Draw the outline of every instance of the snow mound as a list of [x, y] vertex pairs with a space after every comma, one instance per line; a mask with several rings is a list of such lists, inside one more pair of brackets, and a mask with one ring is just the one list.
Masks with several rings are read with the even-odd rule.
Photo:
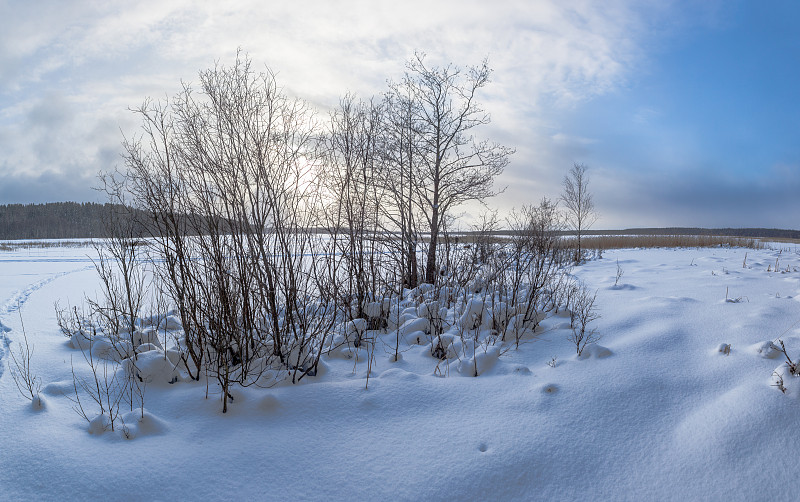
[[119, 429], [121, 437], [128, 440], [143, 436], [159, 435], [165, 433], [168, 429], [167, 423], [141, 408], [137, 408], [122, 416], [122, 424]]
[[748, 350], [762, 358], [767, 359], [773, 359], [778, 358], [781, 354], [780, 349], [771, 341], [767, 341], [759, 343], [749, 346]]
[[329, 365], [323, 360], [319, 360], [316, 367], [316, 371], [308, 374], [308, 376], [312, 376], [318, 378], [323, 378], [329, 373], [330, 369]]
[[459, 363], [459, 371], [462, 376], [466, 376], [473, 377], [482, 375], [492, 369], [498, 360], [500, 353], [500, 345], [489, 346], [486, 351], [481, 351], [477, 353], [472, 357], [465, 361]]
[[417, 307], [407, 307], [400, 309], [400, 307], [393, 307], [390, 316], [390, 321], [395, 322], [397, 326], [403, 326], [407, 321], [413, 320], [417, 318]]
[[798, 381], [800, 378], [796, 375], [792, 375], [791, 371], [787, 362], [784, 362], [774, 370], [770, 378], [770, 385], [776, 388], [785, 394], [793, 394], [797, 395], [798, 389]]
[[431, 356], [441, 360], [457, 358], [462, 349], [462, 343], [460, 338], [450, 333], [445, 333], [438, 336], [431, 342]]
[[479, 298], [472, 298], [463, 306], [463, 312], [458, 321], [458, 325], [465, 330], [471, 330], [477, 328], [481, 323], [484, 317], [485, 305], [483, 301]]
[[102, 336], [98, 336], [93, 339], [90, 345], [91, 349], [91, 354], [93, 358], [106, 359], [110, 359], [113, 351], [114, 347], [110, 340], [106, 337]]
[[161, 330], [174, 331], [183, 329], [182, 323], [179, 318], [173, 315], [169, 315], [159, 324], [158, 328]]
[[[421, 332], [424, 334], [430, 332], [430, 320], [423, 318], [415, 318], [407, 321], [398, 328], [399, 335], [403, 338], [408, 338], [408, 335], [414, 334], [417, 332]], [[419, 344], [421, 342], [408, 342], [411, 343], [415, 343]]]
[[548, 383], [550, 384], [546, 384], [541, 387], [541, 391], [544, 395], [545, 394], [551, 395], [557, 393], [560, 389], [558, 385], [553, 383]]
[[69, 343], [70, 347], [77, 350], [81, 350], [90, 349], [92, 342], [92, 336], [82, 330], [73, 332], [70, 338]]
[[768, 340], [765, 342], [757, 343], [748, 347], [748, 350], [756, 355], [765, 359], [777, 359], [781, 354], [781, 349], [770, 340]]
[[411, 296], [417, 296], [422, 297], [426, 294], [430, 293], [434, 289], [434, 285], [429, 283], [422, 283], [412, 290]]
[[139, 353], [135, 361], [129, 358], [124, 360], [123, 364], [127, 375], [132, 375], [140, 381], [149, 384], [172, 384], [180, 381], [180, 374], [175, 363], [173, 363], [165, 352], [160, 350], [151, 350], [151, 351]]
[[366, 360], [367, 356], [366, 350], [354, 348], [349, 345], [343, 345], [333, 349], [326, 353], [326, 356], [332, 359], [353, 360], [354, 358], [356, 362], [360, 362]]
[[144, 317], [136, 319], [135, 325], [142, 327], [151, 327], [158, 326], [162, 321], [165, 315], [155, 314], [153, 315]]
[[89, 422], [88, 431], [90, 434], [97, 435], [102, 435], [106, 430], [110, 430], [111, 426], [111, 422], [108, 417], [104, 414], [100, 414], [95, 417]]
[[520, 313], [514, 316], [508, 321], [506, 330], [503, 335], [503, 341], [514, 341], [518, 339], [528, 338], [536, 333], [530, 327], [537, 326], [548, 316], [543, 312], [538, 312], [528, 316], [527, 321], [525, 313]]
[[46, 395], [53, 396], [64, 396], [72, 394], [74, 391], [74, 385], [73, 381], [69, 380], [62, 380], [64, 381], [53, 382], [48, 384], [43, 387], [41, 392]]
[[417, 317], [430, 320], [431, 319], [444, 319], [447, 313], [447, 309], [442, 307], [439, 301], [430, 301], [420, 304], [417, 308], [416, 313]]
[[425, 345], [427, 341], [427, 335], [422, 331], [415, 331], [403, 336], [403, 338], [408, 344], [413, 345]]
[[391, 300], [387, 298], [380, 301], [371, 302], [366, 305], [364, 309], [364, 312], [369, 318], [374, 319], [385, 317], [387, 317], [390, 311], [391, 307]]
[[420, 378], [417, 374], [398, 368], [391, 368], [381, 373], [377, 378], [384, 379], [389, 379], [409, 381], [417, 380]]
[[30, 404], [31, 409], [38, 412], [46, 409], [47, 403], [41, 395], [37, 393], [33, 398]]
[[140, 345], [147, 344], [152, 344], [160, 349], [164, 349], [159, 338], [157, 329], [148, 328], [143, 330], [134, 332], [132, 339], [134, 346], [138, 348]]
[[606, 358], [612, 355], [612, 351], [606, 347], [593, 343], [592, 343], [585, 346], [581, 353], [578, 357], [578, 359], [583, 360], [594, 358], [599, 359]]
[[293, 345], [290, 350], [287, 359], [291, 368], [294, 369], [298, 368], [304, 370], [311, 364], [315, 356], [313, 349], [309, 344], [303, 344], [298, 342]]
[[358, 318], [353, 320], [343, 323], [336, 327], [335, 332], [337, 333], [331, 341], [333, 347], [344, 344], [352, 344], [358, 347], [367, 330], [368, 325], [368, 321], [362, 318]]
[[120, 340], [114, 341], [105, 336], [95, 336], [90, 343], [91, 356], [96, 359], [105, 359], [109, 360], [120, 361], [131, 356], [133, 352], [133, 347], [130, 341], [124, 339]]

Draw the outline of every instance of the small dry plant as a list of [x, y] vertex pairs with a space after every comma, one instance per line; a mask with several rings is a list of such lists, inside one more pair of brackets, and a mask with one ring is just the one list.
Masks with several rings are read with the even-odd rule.
[[787, 389], [784, 384], [783, 375], [779, 374], [777, 371], [773, 371], [773, 375], [775, 382], [775, 383], [771, 385], [777, 387], [784, 395], [787, 391]]
[[729, 295], [729, 289], [730, 288], [726, 287], [726, 297], [725, 302], [730, 303], [741, 303], [745, 301], [749, 303], [749, 298], [745, 297], [747, 296], [731, 297]]
[[798, 363], [794, 362], [789, 356], [785, 346], [783, 340], [779, 339], [778, 342], [780, 345], [780, 351], [784, 356], [791, 375], [796, 377], [800, 372], [800, 368], [798, 368]]
[[589, 324], [601, 317], [595, 304], [597, 293], [589, 290], [585, 285], [581, 285], [578, 289], [573, 300], [571, 310], [571, 319], [572, 333], [568, 336], [568, 340], [575, 344], [577, 355], [580, 356], [587, 345], [598, 341], [601, 337], [593, 328], [589, 328]]
[[11, 358], [8, 365], [12, 378], [20, 393], [23, 397], [32, 402], [35, 409], [42, 409], [43, 403], [39, 394], [41, 387], [41, 379], [36, 376], [32, 369], [31, 365], [34, 349], [33, 345], [29, 343], [22, 318], [21, 312], [18, 306], [23, 339], [19, 344], [17, 353], [11, 349], [10, 354]]

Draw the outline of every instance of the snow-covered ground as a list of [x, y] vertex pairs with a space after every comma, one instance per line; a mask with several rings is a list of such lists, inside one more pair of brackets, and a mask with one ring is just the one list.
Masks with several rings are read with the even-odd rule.
[[[0, 345], [0, 500], [576, 500], [793, 500], [800, 492], [800, 434], [800, 381], [784, 373], [785, 395], [774, 385], [773, 370], [785, 371], [782, 355], [763, 348], [780, 336], [792, 357], [800, 360], [800, 257], [794, 246], [781, 250], [708, 249], [616, 250], [573, 271], [598, 293], [600, 347], [586, 349], [592, 357], [578, 359], [568, 337], [569, 318], [555, 316], [543, 321], [540, 336], [504, 353], [477, 378], [466, 378], [466, 365], [451, 364], [443, 369], [425, 346], [409, 346], [399, 362], [391, 362], [391, 348], [379, 345], [369, 386], [365, 389], [367, 364], [345, 356], [323, 357], [325, 371], [296, 385], [282, 383], [268, 389], [234, 389], [235, 401], [224, 416], [213, 383], [207, 400], [205, 381], [147, 386], [145, 422], [135, 424], [135, 438], [126, 441], [119, 433], [89, 434], [89, 426], [63, 394], [72, 392], [71, 361], [84, 365], [82, 352], [71, 347], [56, 325], [53, 302], [79, 304], [83, 294], [96, 295], [97, 277], [87, 256], [92, 249], [63, 248], [0, 252], [0, 330], [7, 343]], [[22, 338], [22, 322], [34, 348], [33, 367], [43, 384], [44, 409], [37, 411], [18, 393], [8, 369], [8, 353]], [[625, 273], [614, 287], [618, 263]], [[730, 344], [728, 355], [719, 347]]]

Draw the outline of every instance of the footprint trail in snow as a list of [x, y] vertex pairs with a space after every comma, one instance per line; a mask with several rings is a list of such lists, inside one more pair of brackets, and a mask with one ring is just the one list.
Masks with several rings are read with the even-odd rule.
[[94, 268], [92, 265], [58, 273], [42, 279], [28, 285], [25, 289], [16, 291], [0, 305], [0, 336], [2, 339], [0, 345], [0, 376], [2, 376], [6, 365], [2, 362], [6, 353], [10, 350], [10, 340], [7, 334], [11, 329], [4, 321], [10, 316], [17, 313], [32, 294], [53, 281], [66, 275]]

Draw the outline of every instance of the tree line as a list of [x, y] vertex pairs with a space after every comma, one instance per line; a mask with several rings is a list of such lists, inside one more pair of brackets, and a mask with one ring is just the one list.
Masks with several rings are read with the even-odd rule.
[[662, 228], [635, 228], [619, 230], [588, 230], [583, 233], [586, 235], [632, 235], [675, 236], [715, 236], [759, 238], [800, 239], [800, 230], [765, 228], [710, 228], [688, 227], [664, 227]]
[[95, 238], [106, 237], [110, 235], [105, 223], [110, 212], [114, 209], [114, 205], [109, 203], [102, 204], [89, 202], [80, 203], [74, 202], [54, 202], [41, 204], [16, 204], [0, 205], [0, 239], [8, 240], [13, 239], [50, 239]]
[[[120, 214], [137, 213], [133, 208], [122, 208], [117, 204], [85, 202], [51, 202], [53, 203], [10, 204], [0, 205], [0, 240], [35, 239], [105, 238], [111, 236], [112, 232], [107, 225], [108, 216], [113, 211]], [[764, 228], [710, 228], [688, 227], [660, 227], [658, 228], [633, 228], [618, 230], [583, 230], [583, 235], [681, 235], [722, 236], [766, 238], [800, 239], [800, 230]], [[513, 231], [504, 227], [493, 232], [497, 236], [510, 235]], [[461, 236], [474, 235], [479, 232], [472, 229], [458, 231]], [[564, 235], [573, 234], [576, 230], [561, 230]], [[136, 220], [146, 221], [145, 216], [140, 214]], [[316, 231], [325, 232], [324, 228], [320, 227]]]

